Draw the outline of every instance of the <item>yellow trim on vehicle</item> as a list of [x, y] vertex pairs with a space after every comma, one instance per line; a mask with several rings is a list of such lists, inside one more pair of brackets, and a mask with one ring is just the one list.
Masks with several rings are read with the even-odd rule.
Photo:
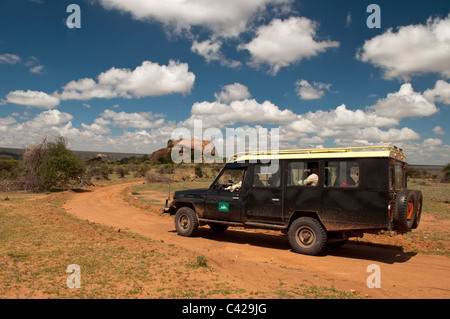
[[300, 149], [288, 150], [268, 151], [264, 152], [260, 151], [242, 152], [231, 155], [226, 162], [238, 162], [262, 160], [260, 161], [275, 159], [315, 159], [338, 158], [357, 158], [380, 157], [390, 157], [401, 161], [406, 162], [406, 158], [402, 150], [391, 146], [368, 146], [364, 147], [329, 148], [323, 149]]

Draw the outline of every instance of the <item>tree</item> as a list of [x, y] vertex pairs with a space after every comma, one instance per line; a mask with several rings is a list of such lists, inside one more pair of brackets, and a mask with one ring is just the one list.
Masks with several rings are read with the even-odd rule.
[[18, 161], [13, 159], [13, 157], [6, 155], [0, 155], [0, 178], [13, 178], [17, 176], [18, 172]]
[[444, 177], [444, 181], [450, 181], [450, 163], [448, 163], [443, 169]]
[[74, 153], [67, 148], [65, 141], [63, 137], [59, 137], [53, 142], [48, 142], [45, 138], [43, 142], [26, 150], [21, 163], [23, 169], [25, 184], [25, 188], [34, 191], [40, 191], [49, 190], [54, 187], [64, 187], [74, 181], [78, 181], [82, 174], [85, 168], [84, 162], [77, 157]]
[[83, 172], [85, 165], [73, 152], [67, 149], [65, 141], [63, 137], [58, 137], [55, 142], [47, 143], [47, 152], [42, 171], [43, 181], [46, 189], [56, 186], [64, 186], [77, 179]]

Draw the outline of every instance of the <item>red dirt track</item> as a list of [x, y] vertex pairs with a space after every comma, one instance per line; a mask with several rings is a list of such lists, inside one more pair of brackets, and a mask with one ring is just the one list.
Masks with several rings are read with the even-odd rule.
[[[123, 190], [135, 184], [128, 183], [100, 188], [94, 188], [90, 191], [74, 193], [72, 198], [64, 206], [67, 212], [81, 219], [118, 228], [125, 231], [132, 232], [179, 247], [207, 257], [218, 276], [248, 290], [265, 291], [270, 286], [280, 282], [299, 285], [303, 283], [323, 287], [333, 287], [340, 291], [356, 294], [361, 297], [410, 299], [411, 298], [450, 298], [450, 259], [445, 256], [431, 255], [404, 251], [393, 245], [372, 245], [350, 242], [340, 248], [327, 248], [322, 256], [307, 256], [292, 252], [286, 236], [274, 231], [248, 230], [234, 228], [222, 233], [213, 233], [206, 227], [201, 227], [195, 237], [183, 237], [176, 234], [172, 217], [162, 216], [129, 204], [123, 197]], [[367, 288], [367, 279], [371, 273], [367, 271], [367, 267], [372, 264], [379, 265], [381, 272], [381, 288]]]

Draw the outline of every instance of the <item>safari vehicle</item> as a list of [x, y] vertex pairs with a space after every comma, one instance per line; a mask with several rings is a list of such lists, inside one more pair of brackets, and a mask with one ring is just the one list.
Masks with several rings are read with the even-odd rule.
[[[288, 239], [293, 251], [310, 255], [320, 254], [327, 244], [337, 246], [344, 244], [351, 237], [362, 237], [364, 233], [381, 233], [387, 231], [394, 233], [404, 233], [418, 227], [421, 215], [422, 195], [420, 191], [407, 189], [406, 171], [408, 166], [403, 151], [396, 147], [378, 146], [373, 147], [291, 150], [264, 153], [256, 152], [248, 152], [231, 156], [220, 173], [208, 189], [187, 190], [175, 192], [169, 207], [163, 208], [163, 212], [175, 215], [175, 227], [179, 235], [192, 236], [199, 226], [209, 225], [213, 232], [223, 232], [230, 226], [279, 230], [288, 235]], [[279, 168], [274, 172], [269, 172], [269, 166], [276, 160]]]

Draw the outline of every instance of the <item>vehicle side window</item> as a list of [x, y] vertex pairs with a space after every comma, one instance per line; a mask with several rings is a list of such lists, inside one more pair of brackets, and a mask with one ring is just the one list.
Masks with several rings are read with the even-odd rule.
[[278, 169], [277, 172], [273, 173], [265, 173], [268, 171], [264, 169], [266, 165], [260, 164], [256, 164], [254, 167], [253, 186], [256, 187], [279, 187], [281, 183], [280, 184], [281, 169]]
[[325, 163], [325, 185], [329, 187], [357, 187], [359, 184], [359, 163], [355, 161], [331, 161]]
[[244, 169], [225, 169], [219, 178], [214, 185], [213, 188], [218, 189], [225, 190], [233, 192], [234, 191], [239, 191], [242, 187], [244, 181], [246, 170]]
[[395, 171], [394, 188], [396, 189], [400, 189], [405, 188], [404, 181], [403, 167], [401, 165], [397, 164], [395, 167]]
[[298, 185], [317, 186], [319, 181], [318, 170], [319, 166], [317, 162], [292, 162], [288, 164], [288, 178], [287, 185], [289, 186]]

